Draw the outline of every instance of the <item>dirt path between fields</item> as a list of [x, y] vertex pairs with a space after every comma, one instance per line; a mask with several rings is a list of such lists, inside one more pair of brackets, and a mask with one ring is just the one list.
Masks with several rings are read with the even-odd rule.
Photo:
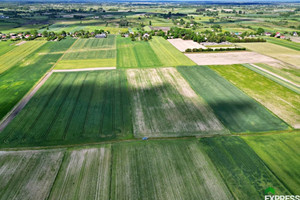
[[293, 82], [278, 75], [265, 69], [258, 66], [254, 64], [249, 64], [256, 68], [267, 73], [280, 79], [297, 87], [300, 88], [300, 85], [297, 84]]
[[51, 75], [53, 72], [51, 71], [47, 73], [46, 74], [38, 83], [34, 88], [21, 99], [18, 104], [16, 104], [14, 108], [1, 120], [0, 125], [0, 132], [14, 119], [19, 112], [23, 109], [33, 96], [39, 89], [47, 80]]

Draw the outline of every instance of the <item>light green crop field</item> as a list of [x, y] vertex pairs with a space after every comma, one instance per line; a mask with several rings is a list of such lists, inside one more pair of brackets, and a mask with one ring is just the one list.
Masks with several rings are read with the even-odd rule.
[[111, 176], [110, 172], [111, 158], [111, 153], [110, 146], [105, 147], [74, 150], [70, 150], [65, 153], [64, 159], [60, 169], [59, 173], [51, 190], [51, 193], [48, 199], [54, 199], [52, 200], [63, 199], [67, 200], [80, 199], [94, 199], [96, 200], [109, 199], [110, 181]]
[[212, 66], [211, 68], [217, 72], [235, 85], [242, 90], [247, 94], [252, 97], [274, 113], [286, 122], [295, 128], [300, 128], [300, 95], [293, 91], [263, 76], [241, 65], [229, 65], [227, 66]]
[[267, 42], [268, 42], [279, 45], [285, 47], [299, 51], [300, 51], [300, 44], [295, 42], [285, 40], [281, 39], [273, 38], [267, 38]]
[[63, 54], [61, 51], [63, 51], [70, 47], [75, 40], [70, 39], [66, 39], [59, 42], [48, 42], [38, 49], [30, 54], [23, 62], [12, 67], [0, 75], [0, 119], [2, 119], [20, 100], [35, 84], [55, 63]]
[[16, 47], [18, 46], [14, 45], [12, 45], [16, 42], [8, 41], [1, 41], [0, 44], [0, 56], [1, 56], [11, 50], [15, 48]]
[[299, 51], [285, 47], [270, 43], [239, 43], [238, 45], [242, 46], [250, 50], [269, 56], [287, 63], [300, 67], [300, 55]]
[[151, 141], [147, 142], [133, 142], [114, 145], [113, 150], [112, 182], [111, 191], [111, 199], [164, 199], [168, 200], [179, 199], [197, 199], [201, 200], [212, 199], [233, 199], [229, 191], [207, 155], [201, 151], [195, 141]]
[[116, 67], [116, 40], [114, 35], [108, 35], [108, 38], [100, 38], [78, 39], [74, 44], [64, 55], [60, 61], [59, 61], [55, 67], [55, 69], [74, 69], [87, 68], [110, 67]]
[[31, 42], [27, 42], [15, 48], [14, 48], [1, 56], [0, 57], [0, 74], [1, 74], [15, 65], [19, 62], [26, 58], [28, 56], [40, 47], [46, 43], [46, 41], [29, 41]]
[[48, 196], [51, 189], [52, 185], [59, 170], [63, 157], [63, 153], [57, 150], [43, 151], [16, 151], [10, 152], [0, 151], [0, 200], [13, 199], [46, 199]]
[[115, 49], [116, 47], [116, 36], [114, 35], [108, 35], [107, 38], [94, 38], [84, 39], [80, 39], [72, 46], [71, 50], [86, 49]]
[[173, 46], [161, 37], [153, 37], [153, 39], [147, 42], [143, 41], [131, 41], [129, 38], [117, 37], [117, 67], [123, 68], [152, 67], [164, 67], [184, 65], [188, 66], [189, 65], [194, 65], [196, 64], [180, 52]]
[[[268, 78], [285, 87], [299, 94], [300, 96], [300, 84], [298, 88], [298, 86], [288, 82], [289, 80], [287, 79], [288, 81], [283, 80], [275, 75], [275, 76], [269, 73], [255, 67], [250, 64], [243, 64], [243, 66], [244, 66], [251, 70], [256, 72]], [[261, 64], [264, 66], [267, 64]], [[300, 77], [299, 78], [300, 80]]]
[[96, 71], [92, 72], [54, 73], [39, 90], [25, 107], [18, 115], [2, 132], [0, 136], [1, 146], [19, 145], [23, 146], [44, 145], [51, 145], [102, 141], [110, 139], [131, 137], [132, 131], [130, 105], [127, 87], [126, 75], [124, 71]]
[[289, 127], [280, 119], [269, 111], [263, 106], [237, 88], [232, 84], [212, 70], [205, 66], [197, 66], [195, 67], [177, 67], [178, 70], [189, 83], [194, 90], [207, 102], [224, 125], [233, 132], [258, 132], [274, 130], [283, 130]]
[[198, 96], [175, 68], [156, 68], [152, 69], [126, 69], [128, 82], [131, 89], [132, 90], [133, 122], [134, 133], [136, 137], [141, 137], [145, 136], [154, 137], [161, 137], [165, 136], [169, 137], [180, 136], [203, 135], [216, 134], [225, 134], [229, 133], [223, 126], [214, 114], [211, 108], [206, 104], [202, 98]]
[[283, 133], [274, 135], [262, 136], [256, 136], [242, 137], [248, 143], [267, 165], [275, 174], [295, 195], [300, 193], [300, 145], [299, 147], [300, 139], [300, 131], [292, 133]]
[[205, 150], [209, 157], [217, 168], [223, 179], [233, 195], [237, 199], [264, 199], [264, 191], [269, 187], [275, 188], [276, 194], [285, 195], [291, 194], [289, 191], [265, 165], [264, 163], [250, 147], [239, 137], [213, 137], [209, 138], [204, 138], [200, 139], [200, 147]]
[[300, 69], [291, 65], [285, 64], [279, 64], [271, 63], [273, 64], [258, 63], [260, 64], [256, 64], [256, 65], [265, 69], [280, 76], [281, 76], [286, 79], [299, 85], [300, 85]]

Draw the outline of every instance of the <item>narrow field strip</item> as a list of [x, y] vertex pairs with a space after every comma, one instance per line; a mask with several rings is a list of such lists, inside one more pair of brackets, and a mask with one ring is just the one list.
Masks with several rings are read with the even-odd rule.
[[79, 69], [90, 68], [109, 67], [116, 67], [116, 59], [114, 58], [112, 59], [92, 59], [74, 60], [62, 60], [57, 63], [54, 69]]
[[99, 68], [90, 68], [78, 69], [74, 69], [58, 70], [52, 70], [52, 72], [71, 72], [86, 71], [91, 71], [106, 70], [114, 70], [117, 68], [115, 67], [103, 67]]
[[278, 83], [279, 84], [284, 86], [290, 89], [299, 94], [300, 94], [300, 85], [297, 84], [291, 81], [276, 74], [258, 66], [254, 64], [244, 64], [244, 66], [272, 80]]
[[222, 200], [229, 199], [233, 199], [229, 191], [207, 155], [200, 150], [194, 141], [153, 141], [149, 142], [136, 142], [119, 144], [113, 145], [113, 157], [112, 176], [111, 199], [163, 199], [165, 200], [184, 199], [188, 200], [193, 199], [203, 200], [212, 199], [218, 199]]
[[110, 171], [111, 153], [110, 146], [105, 147], [86, 149], [67, 151], [59, 173], [53, 186], [51, 190], [51, 193], [48, 199], [54, 199], [52, 200], [62, 199], [69, 200], [78, 199], [109, 199], [110, 180], [111, 176]]
[[212, 66], [210, 67], [242, 90], [247, 94], [252, 97], [278, 116], [293, 127], [296, 128], [300, 128], [300, 95], [293, 91], [263, 76], [241, 65], [230, 65], [226, 66]]
[[211, 160], [216, 167], [229, 188], [235, 199], [243, 199], [247, 200], [258, 199], [264, 199], [264, 191], [269, 187], [275, 188], [276, 194], [285, 195], [290, 195], [290, 192], [280, 181], [249, 146], [239, 137], [214, 137], [209, 138], [202, 138], [199, 145], [208, 155]]
[[131, 138], [132, 131], [130, 105], [126, 75], [124, 71], [120, 70], [118, 71], [106, 70], [104, 71], [74, 72], [62, 73], [55, 72], [33, 97], [22, 111], [17, 116], [0, 134], [0, 146], [13, 145], [50, 145], [91, 142], [115, 139], [116, 138]]
[[300, 51], [300, 44], [295, 42], [283, 40], [284, 39], [271, 38], [267, 38], [267, 42], [268, 42], [279, 45], [285, 47], [299, 51]]
[[254, 136], [242, 137], [249, 145], [260, 157], [275, 174], [295, 195], [300, 193], [300, 149], [299, 145], [300, 139], [300, 131], [293, 133], [288, 133], [278, 134], [266, 136]]
[[24, 151], [6, 152], [0, 151], [0, 200], [13, 199], [30, 199], [34, 200], [45, 199], [48, 197], [50, 191], [60, 167], [63, 157], [64, 153], [59, 150], [50, 150], [46, 151], [41, 150], [37, 151]]
[[259, 132], [275, 130], [283, 130], [288, 129], [288, 126], [280, 119], [267, 110], [265, 107], [258, 103], [253, 99], [244, 93], [228, 81], [206, 66], [196, 66], [194, 67], [177, 67], [178, 70], [188, 82], [191, 86], [208, 104], [226, 127], [231, 131], [236, 133], [255, 132]]
[[216, 117], [211, 109], [191, 88], [178, 72], [173, 68], [159, 68], [155, 69], [130, 69], [126, 70], [127, 74], [127, 78], [132, 91], [133, 121], [134, 133], [136, 137], [142, 137], [144, 136], [155, 137], [170, 136], [168, 137], [179, 136], [213, 134], [225, 134], [227, 132], [221, 123]]

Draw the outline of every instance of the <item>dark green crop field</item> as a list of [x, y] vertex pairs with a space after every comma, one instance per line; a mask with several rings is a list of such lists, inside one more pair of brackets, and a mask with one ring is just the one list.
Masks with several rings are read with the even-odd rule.
[[295, 195], [300, 193], [300, 144], [300, 136], [299, 131], [292, 133], [287, 133], [277, 134], [265, 136], [256, 136], [242, 137], [249, 145], [260, 157], [267, 165], [276, 175]]
[[11, 68], [0, 75], [0, 119], [4, 117], [12, 108], [34, 85], [38, 81], [55, 63], [55, 62], [64, 54], [60, 51], [68, 49], [75, 40], [69, 39], [58, 42], [48, 42], [26, 58], [23, 62], [16, 65]]
[[289, 191], [266, 166], [262, 160], [257, 155], [240, 137], [216, 137], [214, 138], [204, 138], [200, 140], [200, 145], [207, 153], [214, 164], [218, 169], [233, 195], [237, 199], [264, 199], [264, 192], [267, 187], [274, 187], [276, 194], [287, 195], [291, 193]]
[[102, 72], [62, 73], [54, 73], [38, 92], [34, 96], [29, 103], [0, 135], [1, 145], [31, 145], [81, 143], [91, 141], [101, 141], [105, 139], [109, 139], [131, 137], [132, 129], [131, 121], [130, 104], [128, 95], [126, 75], [123, 71], [100, 71]]
[[240, 90], [228, 81], [209, 68], [204, 66], [198, 67], [177, 67], [178, 70], [189, 83], [194, 90], [209, 104], [221, 121], [227, 128], [233, 132], [258, 132], [274, 130], [283, 130], [289, 127], [280, 119], [271, 113], [260, 104]]
[[112, 176], [111, 195], [111, 199], [162, 199], [166, 200], [183, 199], [189, 200], [192, 199], [202, 200], [215, 199], [233, 199], [227, 187], [212, 163], [205, 153], [200, 150], [195, 140], [183, 141], [160, 141], [136, 142], [117, 144], [113, 146]]

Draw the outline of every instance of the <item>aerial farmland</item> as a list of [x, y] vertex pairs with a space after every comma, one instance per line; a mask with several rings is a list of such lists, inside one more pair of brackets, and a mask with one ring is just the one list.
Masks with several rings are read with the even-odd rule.
[[271, 1], [267, 3], [257, 0], [253, 2], [192, 2], [142, 1], [127, 2], [121, 1], [103, 2], [90, 1], [47, 3], [25, 1], [16, 3], [0, 1], [0, 200], [14, 199], [47, 200], [69, 199], [130, 200], [144, 199], [171, 200], [221, 200], [300, 199], [300, 30], [300, 2], [288, 3]]

